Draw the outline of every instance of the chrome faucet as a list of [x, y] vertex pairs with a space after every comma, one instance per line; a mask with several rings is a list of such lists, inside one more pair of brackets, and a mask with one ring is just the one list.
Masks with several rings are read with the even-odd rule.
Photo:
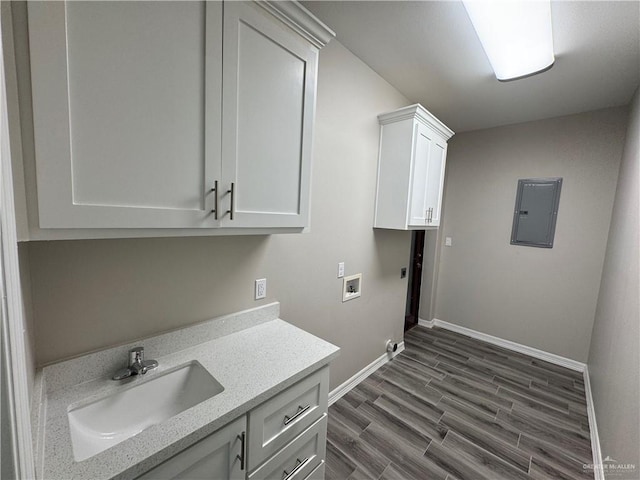
[[148, 370], [154, 369], [158, 366], [158, 362], [155, 360], [144, 360], [144, 347], [135, 347], [129, 351], [129, 358], [128, 367], [118, 370], [112, 378], [115, 380], [120, 380], [135, 375], [142, 375], [146, 374]]

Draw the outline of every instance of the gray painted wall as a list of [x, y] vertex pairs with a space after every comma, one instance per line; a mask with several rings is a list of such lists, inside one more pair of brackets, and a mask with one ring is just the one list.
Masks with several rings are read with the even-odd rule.
[[[439, 243], [440, 257], [435, 302], [435, 317], [482, 332], [580, 361], [587, 359], [626, 124], [626, 108], [617, 108], [546, 120], [457, 134], [450, 142], [444, 203], [445, 208]], [[509, 245], [517, 183], [520, 177], [564, 177], [554, 247], [547, 249]], [[453, 237], [453, 247], [442, 247], [445, 235]]]
[[[372, 230], [376, 179], [379, 130], [377, 114], [407, 105], [409, 101], [340, 44], [333, 40], [320, 54], [317, 109], [312, 178], [311, 233], [290, 235], [36, 242], [28, 243], [35, 327], [37, 364], [41, 365], [276, 300], [280, 301], [282, 318], [343, 348], [332, 368], [331, 383], [334, 388], [384, 353], [386, 338], [402, 339], [407, 279], [400, 279], [400, 269], [409, 262], [410, 233]], [[346, 275], [363, 272], [362, 297], [342, 304], [342, 280], [337, 278], [337, 263], [346, 262]], [[254, 279], [267, 277], [267, 300], [253, 301]]]
[[603, 456], [610, 456], [621, 463], [636, 465], [636, 471], [626, 478], [640, 478], [640, 393], [640, 328], [639, 239], [640, 121], [640, 94], [637, 90], [633, 100], [614, 204], [588, 361], [598, 429]]

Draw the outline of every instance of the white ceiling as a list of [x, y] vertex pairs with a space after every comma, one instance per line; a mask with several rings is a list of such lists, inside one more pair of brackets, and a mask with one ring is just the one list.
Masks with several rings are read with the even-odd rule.
[[413, 102], [421, 103], [451, 128], [457, 132], [552, 117], [627, 104], [640, 82], [640, 1], [552, 1], [553, 36], [556, 61], [549, 71], [527, 78], [510, 82], [497, 81], [461, 2], [457, 1], [305, 1], [304, 5], [336, 32], [339, 41]]

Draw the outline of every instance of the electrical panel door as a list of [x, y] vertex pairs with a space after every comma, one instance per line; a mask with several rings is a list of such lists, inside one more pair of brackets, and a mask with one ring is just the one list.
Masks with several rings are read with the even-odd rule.
[[548, 248], [552, 249], [559, 203], [562, 178], [550, 178], [546, 179], [522, 179], [518, 181], [517, 195], [512, 228], [511, 244]]

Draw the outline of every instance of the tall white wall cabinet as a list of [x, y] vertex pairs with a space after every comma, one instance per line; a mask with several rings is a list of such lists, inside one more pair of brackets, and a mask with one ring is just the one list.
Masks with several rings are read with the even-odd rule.
[[[319, 50], [334, 34], [296, 2], [68, 2], [29, 2], [28, 10], [36, 163], [36, 184], [26, 188], [37, 188], [38, 229], [76, 229], [75, 237], [83, 238], [82, 229], [204, 229], [211, 231], [230, 229], [263, 229], [305, 228], [309, 223], [311, 153]], [[55, 239], [55, 230], [44, 235]]]
[[378, 175], [374, 227], [403, 230], [415, 230], [436, 229], [440, 224], [440, 215], [446, 162], [447, 142], [454, 133], [421, 105], [415, 104], [395, 111], [379, 115], [380, 131], [380, 145], [378, 165]]

